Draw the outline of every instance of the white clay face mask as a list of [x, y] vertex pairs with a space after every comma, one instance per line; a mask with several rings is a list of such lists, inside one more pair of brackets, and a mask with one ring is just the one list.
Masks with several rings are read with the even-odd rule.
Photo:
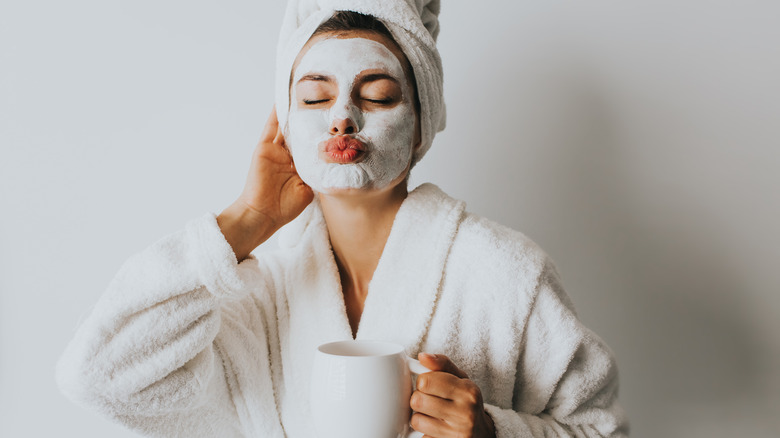
[[[295, 71], [291, 87], [291, 103], [285, 140], [292, 153], [296, 168], [302, 180], [316, 191], [323, 193], [340, 189], [382, 189], [387, 187], [405, 171], [411, 160], [415, 130], [415, 116], [410, 88], [400, 61], [389, 49], [379, 42], [362, 38], [328, 38], [320, 41], [311, 46], [301, 59]], [[372, 88], [382, 81], [393, 86]], [[394, 97], [385, 92], [388, 88], [396, 91]], [[348, 119], [352, 129], [344, 129]]]

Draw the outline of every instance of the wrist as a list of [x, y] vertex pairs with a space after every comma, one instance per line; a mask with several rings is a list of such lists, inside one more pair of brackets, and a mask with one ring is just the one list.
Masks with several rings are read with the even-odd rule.
[[238, 263], [244, 259], [257, 247], [273, 235], [279, 227], [267, 216], [251, 208], [241, 201], [237, 200], [222, 211], [217, 217], [217, 223], [225, 238], [232, 248]]

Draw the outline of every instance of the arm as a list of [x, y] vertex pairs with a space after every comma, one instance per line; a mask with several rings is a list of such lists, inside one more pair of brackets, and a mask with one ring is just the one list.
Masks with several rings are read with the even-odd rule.
[[[253, 260], [246, 260], [252, 250], [302, 211], [312, 198], [311, 192], [296, 174], [273, 112], [253, 156], [247, 183], [240, 197], [217, 217], [210, 214], [189, 223], [185, 230], [164, 238], [126, 262], [67, 348], [57, 366], [57, 380], [63, 392], [75, 401], [87, 405], [145, 432], [167, 435], [194, 436], [187, 431], [215, 431], [214, 436], [225, 436], [239, 424], [225, 376], [224, 354], [218, 342], [218, 334], [225, 330], [223, 306], [247, 295], [250, 289], [261, 289], [270, 276]], [[263, 332], [246, 341], [260, 356], [268, 353]], [[230, 327], [242, 323], [231, 320]]]
[[485, 408], [494, 420], [498, 438], [559, 436], [606, 437], [628, 437], [628, 425], [626, 416], [617, 402], [618, 388], [618, 374], [613, 354], [604, 343], [578, 320], [552, 263], [548, 262], [542, 274], [536, 299], [524, 333], [524, 348], [518, 364], [512, 410], [486, 404]]
[[627, 437], [627, 425], [625, 417], [617, 402], [617, 371], [613, 355], [602, 341], [580, 323], [573, 311], [572, 306], [561, 286], [553, 265], [548, 262], [541, 275], [533, 308], [525, 326], [523, 347], [517, 367], [513, 406], [500, 407], [484, 403], [480, 388], [445, 355], [420, 354], [419, 361], [433, 371], [420, 376], [410, 403], [415, 413], [412, 418], [412, 427], [428, 436], [439, 438], [462, 436], [478, 438], [538, 438], [551, 436], [570, 437]]
[[258, 273], [251, 260], [237, 265], [231, 249], [220, 232], [213, 214], [189, 222], [184, 230], [162, 239], [127, 261], [119, 271], [89, 316], [80, 327], [58, 363], [57, 380], [63, 392], [73, 400], [124, 422], [135, 428], [147, 429], [157, 423], [154, 418], [181, 416], [186, 412], [195, 413], [188, 422], [209, 418], [214, 424], [200, 424], [206, 431], [224, 421], [226, 431], [238, 424], [226, 386], [220, 353], [213, 343], [221, 325], [220, 304], [226, 298], [237, 298], [247, 293], [250, 286], [257, 287]]

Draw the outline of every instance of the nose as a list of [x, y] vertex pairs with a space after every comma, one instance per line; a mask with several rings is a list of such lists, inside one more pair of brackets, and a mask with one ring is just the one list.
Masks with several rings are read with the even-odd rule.
[[351, 117], [335, 117], [332, 121], [330, 125], [329, 132], [332, 135], [339, 135], [354, 134], [356, 131], [356, 125]]

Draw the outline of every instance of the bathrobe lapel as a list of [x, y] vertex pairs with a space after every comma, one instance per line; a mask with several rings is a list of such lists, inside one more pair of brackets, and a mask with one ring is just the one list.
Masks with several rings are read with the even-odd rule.
[[439, 294], [447, 257], [464, 210], [464, 204], [449, 197], [433, 184], [424, 184], [410, 193], [399, 209], [383, 252], [371, 282], [356, 338], [393, 341], [405, 346], [408, 354], [415, 356], [419, 352], [435, 307]]
[[[435, 186], [427, 184], [412, 191], [401, 205], [371, 282], [356, 338], [362, 340], [383, 340], [396, 342], [404, 346], [408, 355], [416, 357], [423, 343], [439, 296], [446, 260], [459, 224], [463, 216], [464, 204], [445, 195]], [[286, 226], [279, 236], [279, 245], [292, 250], [286, 263], [291, 267], [285, 274], [287, 300], [282, 300], [278, 305], [280, 324], [286, 327], [279, 330], [284, 367], [283, 390], [279, 391], [283, 425], [289, 436], [310, 436], [309, 423], [300, 421], [301, 415], [308, 416], [308, 395], [312, 365], [317, 346], [323, 343], [351, 339], [352, 332], [349, 324], [338, 272], [327, 229], [319, 204], [316, 200], [294, 221]]]
[[[386, 244], [370, 285], [356, 339], [393, 341], [405, 346], [408, 354], [415, 355], [420, 349], [437, 300], [447, 257], [464, 210], [464, 203], [450, 198], [433, 184], [424, 184], [410, 193], [399, 209]], [[315, 348], [319, 343], [352, 338], [335, 260], [330, 244], [328, 232], [319, 206], [316, 202], [279, 237], [281, 246], [296, 246], [304, 252], [299, 254], [304, 260], [293, 282], [306, 291], [304, 301], [297, 304], [298, 315], [290, 315], [291, 319], [305, 319], [310, 331], [307, 342]], [[291, 327], [298, 326], [291, 320]]]
[[[298, 264], [293, 280], [295, 290], [293, 295], [298, 303], [294, 306], [301, 321], [310, 333], [306, 333], [305, 340], [311, 343], [309, 351], [313, 352], [316, 346], [328, 342], [351, 339], [352, 334], [347, 315], [338, 270], [330, 243], [328, 231], [318, 202], [316, 200], [305, 212], [309, 217], [304, 219], [305, 225], [297, 258], [305, 262]], [[294, 321], [290, 327], [298, 327]]]

